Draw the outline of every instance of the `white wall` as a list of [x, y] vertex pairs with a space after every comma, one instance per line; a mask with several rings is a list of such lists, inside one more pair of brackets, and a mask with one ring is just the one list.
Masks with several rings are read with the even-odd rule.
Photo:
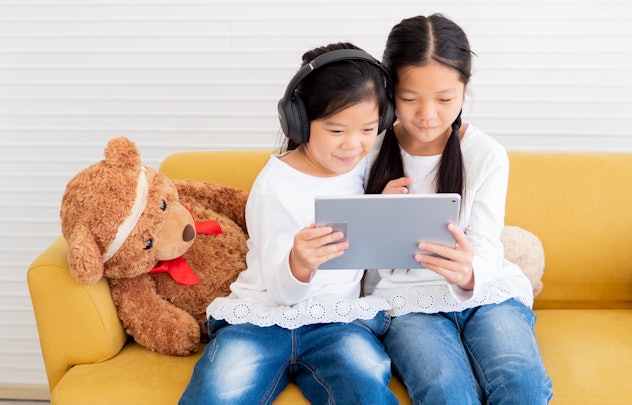
[[446, 1], [298, 0], [254, 1], [132, 0], [0, 1], [0, 384], [46, 384], [25, 276], [29, 262], [59, 234], [58, 207], [65, 183], [79, 170], [100, 159], [106, 140], [124, 134], [138, 143], [146, 164], [156, 167], [167, 154], [180, 150], [240, 148], [272, 148], [280, 135], [275, 106], [304, 51], [334, 41], [351, 41], [380, 58], [388, 30], [402, 18], [439, 11], [455, 19], [467, 32], [477, 56], [465, 118], [490, 133], [510, 150], [632, 150], [632, 9], [627, 0], [450, 0]]

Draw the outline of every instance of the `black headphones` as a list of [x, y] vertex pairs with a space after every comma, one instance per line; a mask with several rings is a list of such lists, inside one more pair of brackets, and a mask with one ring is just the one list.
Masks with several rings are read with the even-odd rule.
[[301, 67], [289, 83], [283, 96], [278, 103], [278, 113], [282, 129], [287, 137], [298, 144], [309, 142], [310, 127], [303, 101], [297, 93], [296, 89], [302, 80], [315, 70], [328, 64], [346, 60], [363, 60], [371, 63], [380, 68], [384, 75], [385, 79], [386, 92], [389, 100], [381, 116], [378, 128], [378, 134], [391, 126], [396, 118], [392, 98], [392, 82], [388, 70], [376, 59], [364, 51], [353, 49], [341, 49], [328, 52], [317, 57], [309, 63]]

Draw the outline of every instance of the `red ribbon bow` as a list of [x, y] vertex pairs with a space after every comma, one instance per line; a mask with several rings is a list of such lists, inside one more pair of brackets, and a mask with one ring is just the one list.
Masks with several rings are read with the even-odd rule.
[[[158, 262], [156, 266], [149, 271], [149, 274], [153, 274], [165, 272], [169, 274], [177, 284], [188, 286], [200, 283], [200, 280], [184, 258], [178, 256], [177, 258]], [[205, 221], [195, 222], [196, 234], [208, 234], [212, 235], [221, 234], [222, 230], [220, 226], [216, 221], [209, 220]]]

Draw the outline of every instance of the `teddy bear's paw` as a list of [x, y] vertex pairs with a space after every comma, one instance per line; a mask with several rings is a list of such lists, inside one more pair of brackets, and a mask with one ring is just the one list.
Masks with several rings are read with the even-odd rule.
[[200, 341], [200, 328], [197, 322], [193, 318], [188, 317], [177, 320], [173, 318], [170, 322], [161, 321], [159, 330], [147, 331], [152, 333], [135, 333], [134, 338], [137, 342], [153, 351], [169, 355], [185, 356], [197, 352]]

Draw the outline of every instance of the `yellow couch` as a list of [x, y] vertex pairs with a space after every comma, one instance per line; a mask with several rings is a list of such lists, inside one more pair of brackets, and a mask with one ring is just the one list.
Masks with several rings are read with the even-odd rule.
[[[538, 317], [536, 331], [546, 367], [553, 380], [554, 404], [632, 404], [632, 388], [629, 378], [632, 361], [632, 154], [600, 153], [540, 153], [512, 152], [510, 182], [506, 222], [533, 231], [542, 241], [547, 256], [543, 292], [537, 297], [535, 306]], [[79, 285], [70, 278], [67, 266], [65, 241], [60, 237], [33, 261], [28, 271], [28, 280], [53, 404], [175, 404], [184, 388], [199, 354], [187, 357], [170, 357], [151, 352], [130, 341], [119, 321], [105, 279], [92, 286]], [[190, 178], [231, 184], [247, 189], [266, 160], [269, 152], [260, 151], [185, 152], [169, 156], [159, 168], [172, 178]], [[306, 402], [295, 385], [290, 385], [274, 404], [300, 404]], [[391, 384], [402, 403], [410, 403], [401, 384], [394, 378]]]

